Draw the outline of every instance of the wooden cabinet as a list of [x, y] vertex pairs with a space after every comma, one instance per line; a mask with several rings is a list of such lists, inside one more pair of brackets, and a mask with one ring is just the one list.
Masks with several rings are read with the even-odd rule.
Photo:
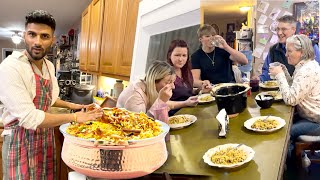
[[88, 71], [94, 72], [98, 72], [99, 70], [100, 51], [101, 43], [102, 25], [103, 19], [104, 1], [106, 0], [93, 0], [90, 6], [91, 6], [90, 24], [89, 37], [88, 57], [87, 66]]
[[126, 0], [128, 4], [127, 15], [125, 29], [125, 37], [123, 47], [123, 51], [122, 53], [123, 57], [116, 62], [118, 62], [116, 66], [116, 71], [119, 75], [128, 76], [129, 78], [131, 71], [132, 60], [135, 38], [136, 30], [137, 18], [139, 6], [139, 1], [137, 0]]
[[101, 73], [111, 74], [123, 76], [130, 76], [131, 67], [133, 51], [135, 35], [136, 26], [139, 1], [137, 0], [116, 0], [118, 1], [106, 0], [104, 23], [102, 38], [106, 41], [102, 41], [101, 54], [100, 65], [100, 69]]
[[[108, 76], [122, 78], [120, 77], [128, 78], [130, 75], [133, 52], [135, 36], [139, 2], [139, 0], [94, 0], [91, 5], [90, 26], [87, 51], [84, 47], [80, 49], [80, 60], [82, 53], [85, 60], [85, 52], [88, 52], [86, 68], [81, 68], [81, 61], [80, 64], [80, 70], [92, 73], [97, 73]], [[82, 22], [83, 27], [87, 23], [85, 13], [83, 11]], [[86, 28], [82, 28], [81, 37], [86, 37], [86, 32], [83, 32]]]
[[80, 47], [80, 60], [79, 62], [80, 66], [80, 70], [85, 71], [87, 70], [88, 51], [88, 47], [89, 43], [88, 39], [89, 35], [90, 19], [90, 13], [91, 7], [90, 5], [83, 11], [82, 15], [81, 28]]

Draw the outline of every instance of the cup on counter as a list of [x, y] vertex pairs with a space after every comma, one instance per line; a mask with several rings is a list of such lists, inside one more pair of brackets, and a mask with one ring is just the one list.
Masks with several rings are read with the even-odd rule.
[[259, 91], [259, 80], [255, 79], [251, 79], [253, 80], [250, 80], [249, 86], [250, 84], [251, 90], [252, 92], [256, 92]]
[[[274, 67], [279, 66], [282, 64], [278, 62], [274, 62], [272, 63], [271, 64], [270, 62], [269, 67]], [[270, 76], [271, 79], [275, 79], [275, 76], [271, 75]]]

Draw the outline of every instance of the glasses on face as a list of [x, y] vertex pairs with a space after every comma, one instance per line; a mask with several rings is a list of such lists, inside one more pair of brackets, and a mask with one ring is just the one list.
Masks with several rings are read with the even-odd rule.
[[282, 31], [280, 32], [285, 32], [290, 29], [286, 28], [276, 28], [276, 31], [278, 32]]

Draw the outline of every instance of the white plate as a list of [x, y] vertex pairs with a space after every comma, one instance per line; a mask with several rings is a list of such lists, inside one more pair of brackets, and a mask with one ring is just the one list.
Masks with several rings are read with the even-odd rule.
[[268, 82], [276, 82], [277, 84], [277, 81], [267, 81], [263, 83], [259, 83], [259, 86], [262, 88], [268, 89], [272, 89], [279, 88], [278, 84], [275, 86], [270, 86], [265, 83]]
[[169, 117], [169, 123], [170, 121], [170, 119], [174, 117], [178, 117], [182, 116], [186, 117], [189, 121], [185, 122], [186, 123], [174, 124], [168, 124], [170, 128], [175, 129], [180, 129], [190, 125], [194, 123], [197, 119], [197, 117], [193, 115], [185, 114], [181, 115], [177, 115]]
[[273, 96], [274, 100], [277, 101], [283, 100], [281, 93], [278, 91], [265, 91], [267, 92], [262, 92], [257, 95], [269, 95]]
[[204, 162], [211, 166], [215, 167], [224, 168], [235, 168], [240, 166], [252, 160], [255, 154], [255, 152], [251, 147], [244, 145], [243, 145], [237, 148], [240, 149], [246, 152], [247, 156], [247, 158], [242, 162], [237, 163], [230, 165], [217, 164], [212, 162], [211, 159], [212, 155], [217, 152], [221, 150], [225, 149], [229, 147], [235, 147], [239, 145], [240, 144], [223, 144], [225, 145], [220, 145], [210, 149], [203, 155], [203, 158]]
[[247, 129], [258, 132], [272, 132], [280, 129], [285, 126], [286, 123], [285, 120], [279, 117], [273, 116], [269, 116], [268, 119], [270, 119], [278, 121], [279, 124], [278, 125], [276, 128], [272, 129], [265, 130], [255, 129], [251, 127], [255, 121], [259, 120], [260, 119], [264, 119], [268, 117], [266, 116], [258, 116], [260, 117], [255, 117], [248, 120], [244, 122], [244, 125]]
[[[209, 103], [214, 101], [216, 99], [212, 96], [210, 95], [212, 94], [203, 94], [198, 96], [198, 101], [200, 104], [203, 103]], [[211, 98], [209, 100], [205, 101], [201, 100], [201, 98], [203, 98], [207, 97], [208, 96]]]

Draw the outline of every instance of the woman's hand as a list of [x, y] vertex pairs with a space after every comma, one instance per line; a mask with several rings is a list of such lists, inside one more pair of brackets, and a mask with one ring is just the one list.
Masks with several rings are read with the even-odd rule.
[[187, 107], [188, 106], [196, 106], [198, 103], [198, 97], [196, 96], [193, 96], [189, 97], [185, 102]]
[[272, 76], [275, 76], [280, 73], [284, 71], [283, 70], [281, 66], [270, 66], [269, 69], [269, 73], [268, 74]]
[[79, 123], [80, 123], [86, 122], [92, 120], [96, 120], [102, 117], [103, 113], [103, 111], [99, 108], [100, 109], [95, 109], [91, 111], [85, 112], [84, 111], [84, 110], [74, 113], [76, 114], [76, 118], [78, 118], [75, 120]]
[[170, 84], [168, 84], [162, 88], [159, 92], [159, 96], [158, 96], [160, 100], [162, 100], [164, 102], [170, 101], [169, 100], [171, 97], [173, 93], [172, 90], [172, 85]]

